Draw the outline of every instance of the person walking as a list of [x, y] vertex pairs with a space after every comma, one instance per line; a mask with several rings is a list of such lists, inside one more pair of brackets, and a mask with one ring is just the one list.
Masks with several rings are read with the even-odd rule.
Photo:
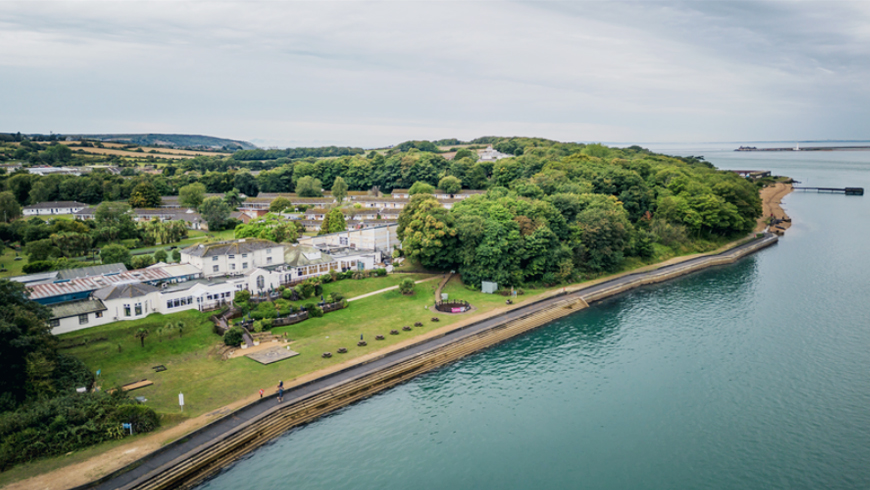
[[260, 398], [263, 398], [264, 392], [264, 391], [265, 390], [261, 389], [260, 388], [259, 393]]
[[277, 400], [280, 404], [283, 400], [283, 393], [284, 391], [283, 380], [280, 380], [277, 389], [278, 387], [278, 395]]

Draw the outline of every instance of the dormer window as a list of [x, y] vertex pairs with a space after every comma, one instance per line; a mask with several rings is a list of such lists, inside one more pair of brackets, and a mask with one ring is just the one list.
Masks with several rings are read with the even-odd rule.
[[215, 262], [218, 261], [218, 256], [213, 256], [213, 259], [211, 259]]

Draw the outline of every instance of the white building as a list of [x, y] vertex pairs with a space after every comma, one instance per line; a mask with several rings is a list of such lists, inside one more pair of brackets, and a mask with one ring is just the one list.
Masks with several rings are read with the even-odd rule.
[[23, 207], [23, 216], [48, 215], [60, 215], [73, 214], [88, 207], [87, 204], [71, 201], [53, 201], [49, 202], [43, 202]]
[[205, 277], [211, 277], [223, 275], [244, 275], [258, 267], [263, 267], [279, 265], [284, 263], [284, 246], [267, 240], [250, 238], [230, 241], [194, 245], [181, 251], [181, 263], [188, 263], [200, 269]]
[[303, 236], [298, 240], [301, 245], [320, 247], [350, 247], [359, 249], [376, 250], [391, 254], [393, 249], [401, 245], [397, 235], [398, 224], [392, 223], [360, 229], [317, 236]]
[[489, 145], [486, 149], [478, 150], [478, 157], [480, 162], [490, 162], [499, 160], [505, 158], [509, 158], [513, 156], [513, 155], [506, 154], [493, 149], [492, 145]]

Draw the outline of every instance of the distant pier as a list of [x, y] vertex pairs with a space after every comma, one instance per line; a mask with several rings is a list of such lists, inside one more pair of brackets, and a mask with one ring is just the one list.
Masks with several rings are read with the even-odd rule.
[[843, 193], [846, 195], [864, 196], [864, 189], [860, 187], [830, 188], [831, 187], [802, 187], [794, 186], [793, 189], [803, 191], [815, 191], [819, 193]]

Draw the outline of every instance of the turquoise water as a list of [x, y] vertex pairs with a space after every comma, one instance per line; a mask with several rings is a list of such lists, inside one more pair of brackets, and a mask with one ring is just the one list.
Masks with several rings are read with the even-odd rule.
[[[870, 489], [870, 257], [870, 197], [792, 193], [785, 205], [795, 224], [778, 245], [736, 264], [628, 293], [344, 409], [307, 426], [292, 431], [240, 461], [201, 487], [211, 489], [329, 488], [428, 489], [464, 488], [717, 489], [799, 488]], [[738, 154], [707, 148], [667, 148], [671, 153], [702, 154], [722, 168], [771, 169], [815, 185], [870, 186], [870, 153], [790, 154]]]

